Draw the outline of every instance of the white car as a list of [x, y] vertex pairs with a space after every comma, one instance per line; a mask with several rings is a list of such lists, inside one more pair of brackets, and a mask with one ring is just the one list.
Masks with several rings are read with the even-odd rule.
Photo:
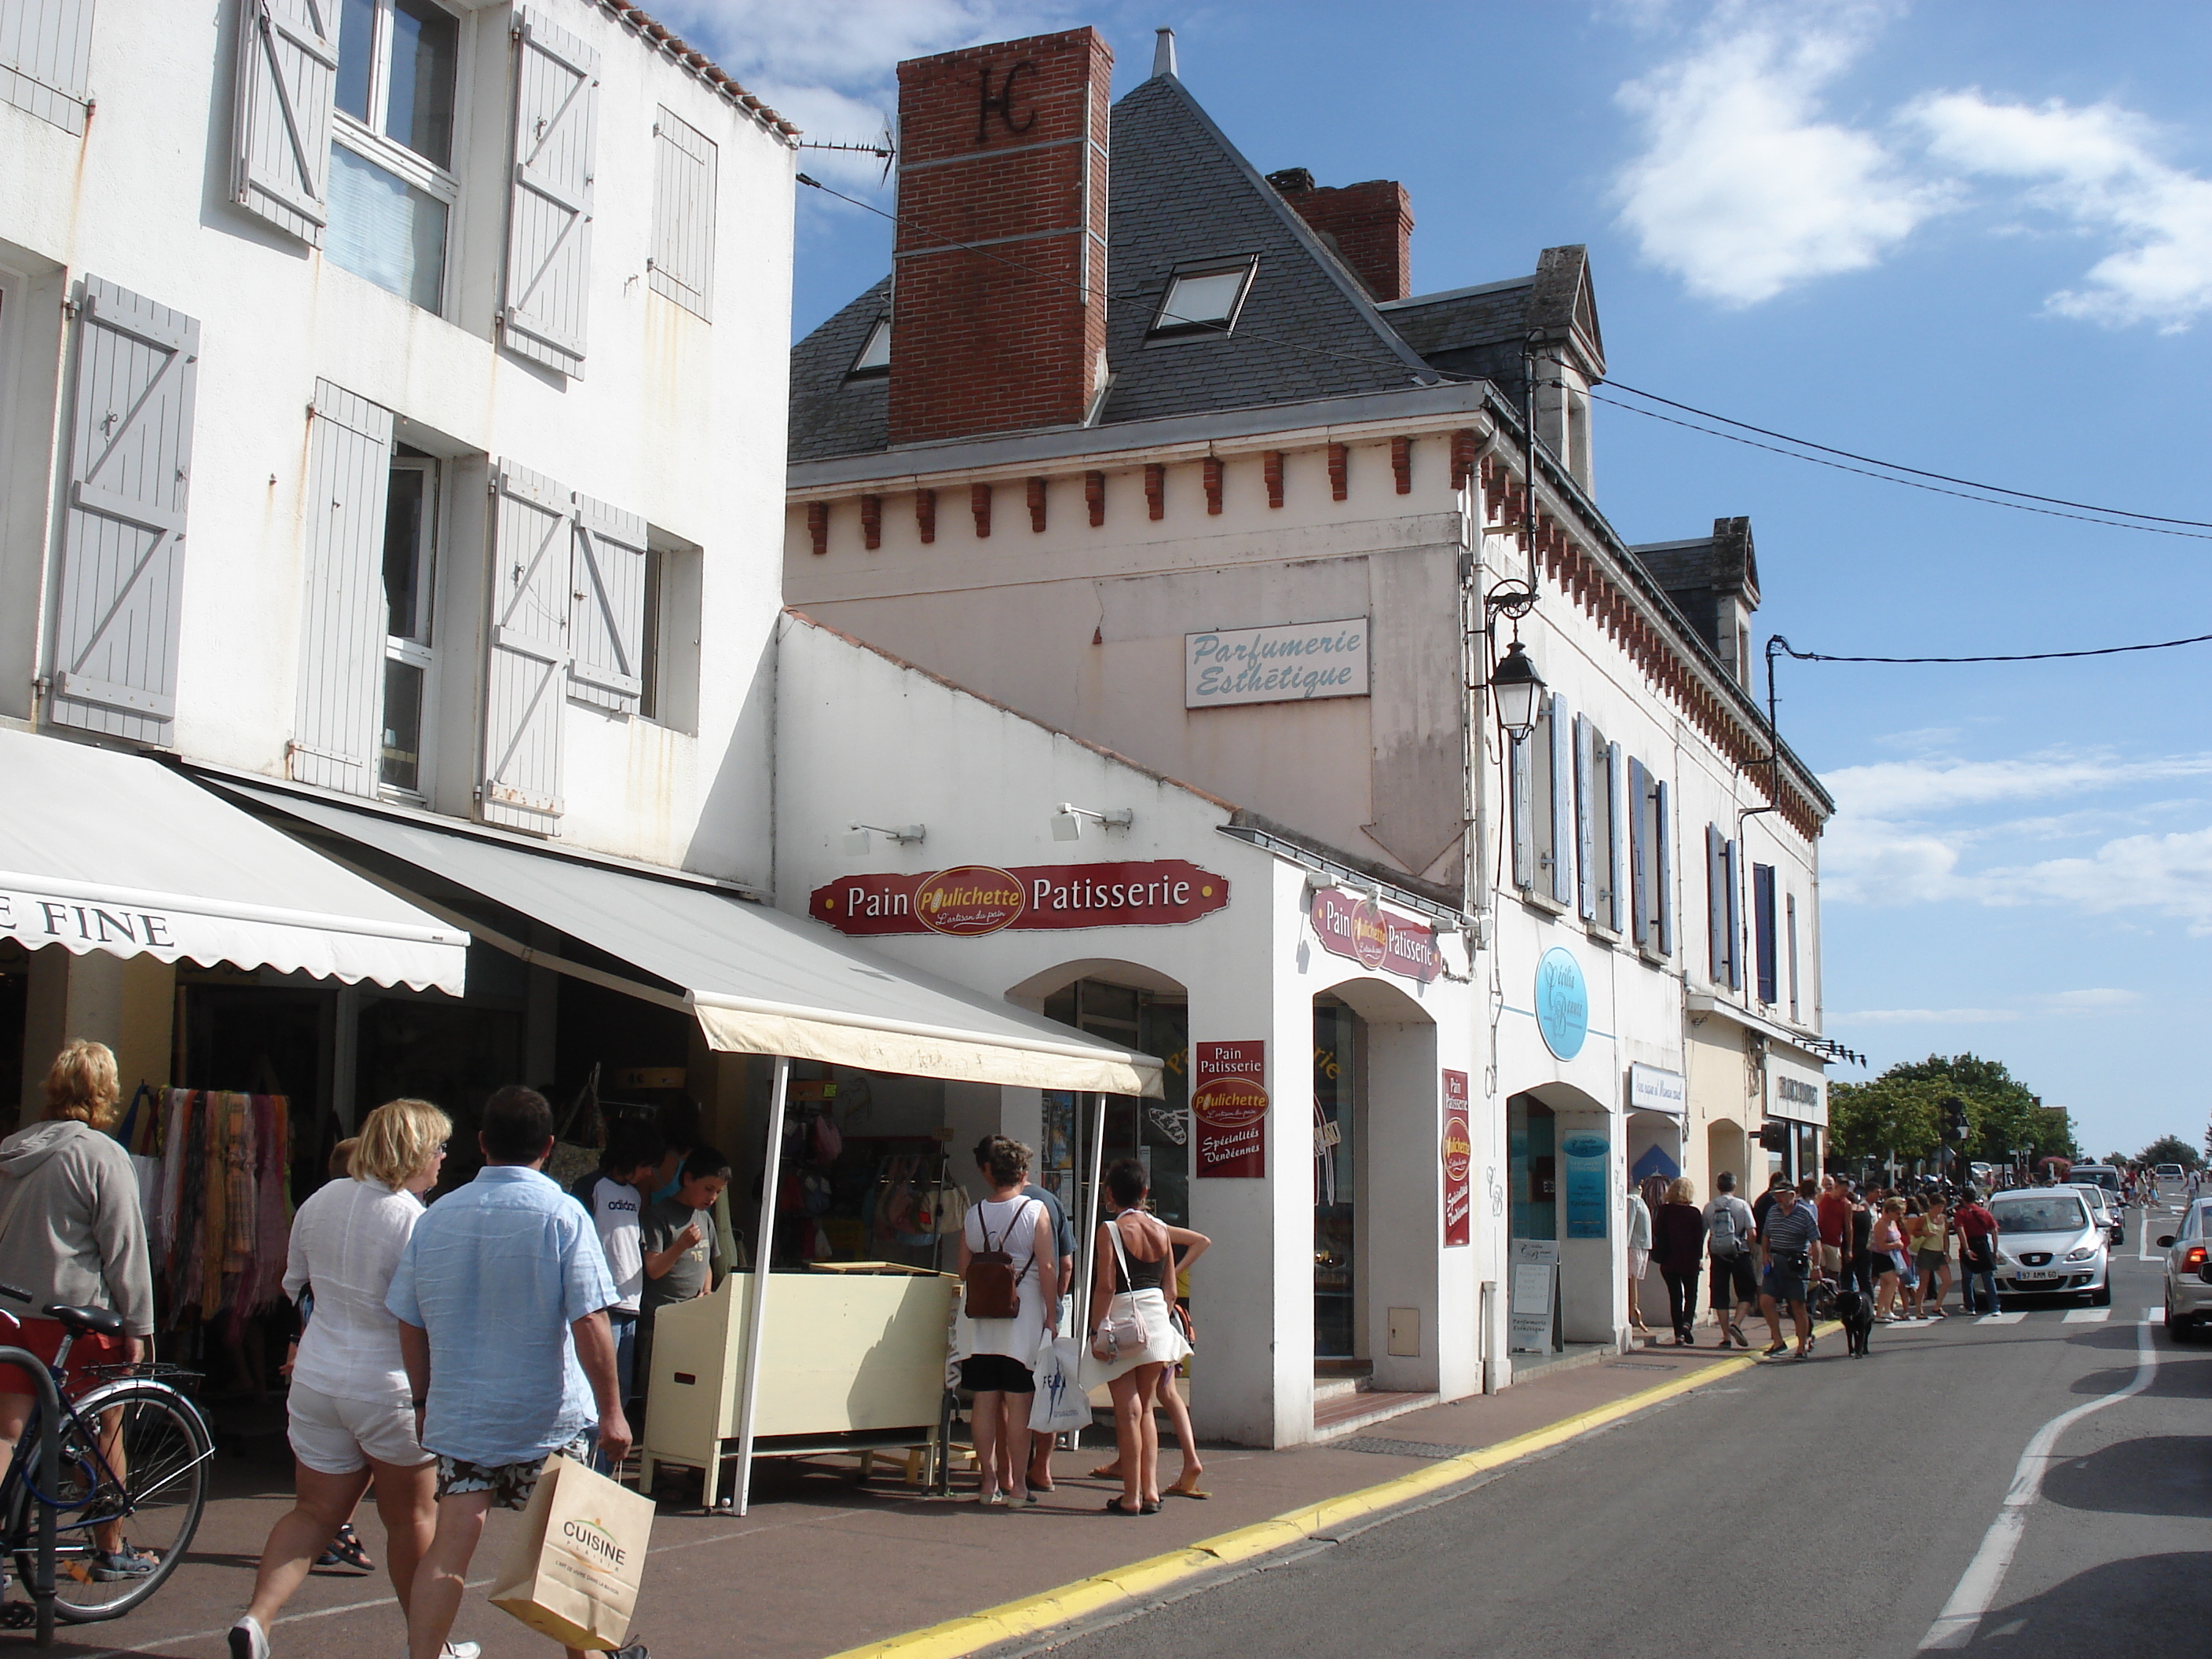
[[2152, 1172], [2152, 1184], [2154, 1194], [2160, 1197], [2179, 1197], [2185, 1186], [2186, 1174], [2180, 1164], [2165, 1163], [2155, 1165]]
[[2165, 1310], [2166, 1328], [2175, 1342], [2188, 1341], [2212, 1323], [2212, 1200], [2200, 1200], [2186, 1212], [2177, 1232], [2161, 1237], [2157, 1242], [2167, 1251], [2165, 1267]]
[[2073, 1181], [2064, 1184], [2066, 1188], [2078, 1192], [2089, 1205], [2099, 1226], [2104, 1229], [2109, 1243], [2115, 1246], [2124, 1245], [2124, 1227], [2115, 1196], [2099, 1184]]
[[2107, 1238], [2083, 1196], [2069, 1186], [2009, 1190], [1993, 1195], [1987, 1206], [1997, 1222], [1999, 1237], [1995, 1279], [2000, 1297], [2037, 1294], [2088, 1294], [2094, 1306], [2111, 1305]]

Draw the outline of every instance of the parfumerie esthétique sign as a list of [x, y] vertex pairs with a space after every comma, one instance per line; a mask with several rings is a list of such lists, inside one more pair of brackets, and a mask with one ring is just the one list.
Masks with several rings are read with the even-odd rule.
[[1364, 617], [1315, 623], [1186, 634], [1186, 708], [1191, 708], [1365, 696], [1370, 693], [1369, 620]]

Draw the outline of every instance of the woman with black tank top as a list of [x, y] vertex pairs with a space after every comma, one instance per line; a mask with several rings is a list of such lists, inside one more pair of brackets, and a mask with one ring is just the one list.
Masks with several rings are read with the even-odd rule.
[[[1123, 1159], [1109, 1170], [1106, 1182], [1119, 1213], [1109, 1222], [1101, 1222], [1094, 1254], [1096, 1270], [1090, 1310], [1094, 1346], [1084, 1380], [1089, 1385], [1107, 1381], [1114, 1402], [1123, 1492], [1104, 1505], [1109, 1512], [1128, 1516], [1156, 1513], [1160, 1506], [1158, 1426], [1153, 1409], [1167, 1372], [1191, 1350], [1170, 1318], [1168, 1288], [1174, 1269], [1171, 1230], [1141, 1208], [1149, 1188], [1145, 1171], [1135, 1160]], [[1126, 1293], [1144, 1329], [1142, 1343], [1119, 1346], [1111, 1358], [1100, 1358], [1096, 1345], [1116, 1293]], [[1206, 1240], [1193, 1233], [1188, 1260], [1203, 1249]]]

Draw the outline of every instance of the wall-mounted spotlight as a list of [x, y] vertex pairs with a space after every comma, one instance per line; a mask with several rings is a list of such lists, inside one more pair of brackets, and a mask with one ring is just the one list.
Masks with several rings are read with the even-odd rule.
[[897, 827], [885, 827], [855, 822], [850, 825], [844, 839], [846, 852], [855, 856], [865, 854], [870, 850], [870, 831], [884, 836], [900, 846], [921, 844], [926, 840], [926, 826], [918, 823]]
[[1080, 839], [1084, 818], [1093, 819], [1107, 829], [1129, 830], [1133, 821], [1133, 809], [1125, 808], [1101, 811], [1063, 803], [1051, 817], [1052, 839], [1060, 842], [1075, 842]]

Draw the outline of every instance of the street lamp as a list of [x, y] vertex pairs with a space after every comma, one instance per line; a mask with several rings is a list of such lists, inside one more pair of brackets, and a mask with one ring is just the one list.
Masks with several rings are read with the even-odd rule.
[[1524, 741], [1534, 731], [1545, 684], [1518, 638], [1511, 641], [1505, 658], [1496, 665], [1490, 680], [1499, 725], [1510, 741]]

